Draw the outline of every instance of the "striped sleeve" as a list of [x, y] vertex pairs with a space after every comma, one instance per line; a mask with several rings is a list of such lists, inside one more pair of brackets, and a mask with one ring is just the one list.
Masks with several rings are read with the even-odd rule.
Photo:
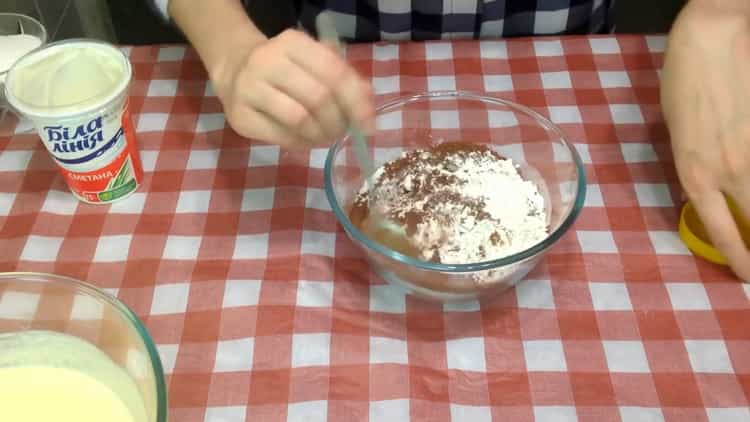
[[168, 11], [169, 0], [147, 0], [152, 9], [161, 19], [165, 21], [169, 21], [170, 19]]
[[[168, 10], [169, 2], [171, 0], [147, 0], [147, 2], [152, 9], [162, 20], [166, 21], [170, 21], [170, 18]], [[241, 3], [246, 9], [251, 0], [240, 0]]]

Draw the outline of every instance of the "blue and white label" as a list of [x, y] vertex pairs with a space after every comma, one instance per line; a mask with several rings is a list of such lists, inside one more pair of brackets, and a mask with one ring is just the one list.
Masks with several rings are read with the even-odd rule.
[[85, 165], [104, 155], [111, 150], [119, 150], [123, 143], [123, 130], [120, 119], [111, 115], [100, 115], [90, 119], [69, 123], [42, 126], [40, 132], [46, 146], [57, 162], [62, 165], [73, 166]]

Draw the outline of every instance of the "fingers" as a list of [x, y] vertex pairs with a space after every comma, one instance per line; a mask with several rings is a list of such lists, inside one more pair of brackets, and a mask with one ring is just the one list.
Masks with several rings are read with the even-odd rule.
[[266, 114], [246, 107], [244, 111], [241, 122], [234, 127], [240, 135], [266, 142], [270, 142], [287, 149], [297, 149], [309, 146], [309, 141], [300, 136], [297, 132], [280, 123]]
[[365, 84], [353, 71], [346, 76], [341, 83], [337, 98], [341, 103], [345, 110], [349, 111], [348, 116], [351, 121], [356, 123], [362, 130], [369, 134], [375, 130], [375, 118], [374, 99], [373, 92], [370, 86]]
[[285, 127], [288, 130], [298, 134], [302, 138], [306, 140], [308, 144], [318, 144], [325, 142], [326, 136], [323, 129], [311, 113], [301, 104], [294, 98], [270, 85], [261, 83], [254, 86], [253, 91], [249, 96], [247, 100], [247, 106], [261, 112]]
[[[747, 178], [747, 181], [743, 183], [737, 183], [731, 194], [732, 197], [737, 207], [734, 218], [738, 221], [742, 231], [741, 235], [746, 249], [750, 242], [750, 178]], [[743, 272], [741, 276], [739, 272], [738, 273], [744, 282], [750, 282], [750, 272]], [[750, 263], [747, 264], [750, 268]]]
[[331, 141], [343, 135], [347, 126], [347, 121], [344, 113], [340, 108], [331, 89], [319, 81], [305, 70], [290, 61], [287, 71], [283, 73], [278, 72], [270, 76], [270, 81], [274, 87], [282, 91], [305, 107], [310, 115], [314, 116], [318, 124], [322, 129], [326, 138], [318, 141]]
[[[693, 204], [709, 234], [713, 244], [727, 259], [734, 272], [744, 281], [750, 281], [750, 254], [741, 236], [737, 226], [722, 193], [717, 190], [704, 192], [691, 198]], [[748, 204], [743, 200], [746, 210]]]
[[[301, 142], [301, 147], [328, 144], [345, 133], [346, 129], [353, 124], [366, 131], [374, 130], [374, 104], [372, 90], [346, 62], [331, 48], [298, 31], [288, 30], [251, 51], [247, 58], [228, 71], [228, 82], [224, 81], [227, 88], [219, 93], [230, 123], [241, 135], [288, 146], [292, 142]], [[255, 127], [250, 123], [257, 123], [260, 127]], [[275, 136], [284, 136], [283, 141]]]
[[287, 45], [294, 46], [287, 51], [290, 59], [314, 77], [324, 85], [331, 89], [341, 109], [349, 120], [356, 124], [364, 130], [371, 132], [374, 128], [374, 100], [371, 88], [344, 59], [329, 48], [307, 36], [298, 32], [289, 32], [282, 35], [294, 39]]

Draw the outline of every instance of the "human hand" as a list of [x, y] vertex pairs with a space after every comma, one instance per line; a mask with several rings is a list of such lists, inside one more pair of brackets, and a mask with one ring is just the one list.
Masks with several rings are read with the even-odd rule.
[[221, 67], [211, 75], [217, 95], [222, 102], [228, 122], [242, 136], [280, 145], [287, 148], [309, 147], [327, 144], [344, 135], [351, 122], [366, 132], [374, 130], [374, 102], [372, 89], [343, 58], [338, 55], [334, 48], [323, 44], [296, 30], [288, 30], [275, 37], [247, 46], [244, 50], [228, 49]]
[[683, 9], [671, 32], [662, 75], [662, 106], [671, 137], [672, 148], [679, 177], [683, 187], [706, 227], [712, 242], [727, 259], [734, 272], [744, 281], [750, 281], [750, 253], [741, 236], [723, 196], [728, 195], [735, 200], [742, 214], [750, 221], [750, 4], [745, 0], [694, 0]]

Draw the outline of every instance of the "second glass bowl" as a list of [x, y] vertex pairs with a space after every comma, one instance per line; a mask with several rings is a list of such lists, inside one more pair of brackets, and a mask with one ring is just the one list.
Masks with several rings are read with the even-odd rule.
[[391, 101], [377, 108], [377, 131], [367, 139], [368, 153], [376, 168], [410, 150], [429, 148], [444, 142], [462, 142], [483, 144], [519, 165], [523, 177], [536, 183], [547, 200], [549, 233], [546, 238], [524, 251], [496, 260], [452, 265], [423, 261], [404, 255], [370, 239], [350, 221], [349, 214], [353, 202], [367, 175], [362, 174], [357, 163], [351, 137], [344, 137], [331, 147], [325, 164], [324, 180], [327, 197], [335, 215], [347, 234], [364, 252], [374, 271], [386, 281], [418, 296], [441, 301], [462, 301], [500, 293], [519, 282], [536, 266], [552, 245], [564, 235], [573, 224], [583, 206], [586, 186], [584, 167], [576, 150], [557, 126], [531, 109], [509, 101], [468, 92], [449, 91], [425, 93]]
[[[137, 422], [166, 422], [168, 409], [166, 384], [160, 357], [153, 341], [143, 324], [129, 308], [116, 298], [91, 285], [71, 278], [50, 274], [20, 273], [0, 273], [0, 341], [3, 335], [42, 332], [67, 335], [86, 342], [95, 347], [123, 371], [137, 389], [138, 397], [122, 396], [137, 401], [147, 419]], [[77, 370], [93, 378], [114, 392], [123, 391], [123, 383], [109, 371], [100, 372], [108, 366], [99, 361], [88, 361], [89, 355], [69, 355], [56, 350], [54, 354], [46, 354], [44, 348], [38, 356], [31, 356], [24, 365], [46, 366]]]

